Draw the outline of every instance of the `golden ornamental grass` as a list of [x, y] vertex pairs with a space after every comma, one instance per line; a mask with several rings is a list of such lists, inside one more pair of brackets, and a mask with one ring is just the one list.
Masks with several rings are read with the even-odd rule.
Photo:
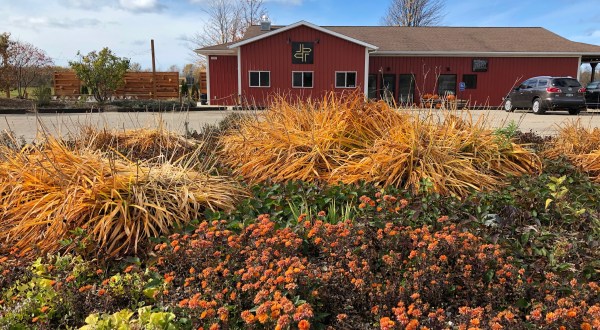
[[573, 164], [589, 174], [594, 181], [600, 182], [600, 128], [596, 127], [592, 128], [587, 128], [582, 125], [580, 120], [575, 120], [566, 123], [560, 127], [551, 147], [544, 151], [543, 155], [551, 159], [557, 159], [561, 157], [565, 157]]
[[167, 130], [160, 124], [155, 128], [145, 128], [130, 130], [110, 130], [104, 129], [100, 130], [90, 126], [85, 126], [81, 128], [81, 132], [76, 142], [79, 147], [96, 149], [108, 152], [117, 152], [125, 156], [131, 160], [151, 160], [164, 161], [165, 159], [171, 161], [177, 160], [194, 153], [198, 148], [202, 147], [202, 143], [192, 139], [187, 139], [173, 132]]
[[160, 165], [135, 164], [122, 158], [109, 158], [101, 151], [86, 149], [71, 150], [57, 140], [50, 138], [42, 147], [19, 150], [0, 147], [0, 246], [39, 250], [43, 252], [55, 252], [61, 249], [60, 241], [73, 237], [70, 232], [78, 228], [85, 228], [88, 253], [103, 254], [110, 257], [116, 257], [125, 253], [137, 252], [139, 246], [148, 238], [167, 233], [175, 226], [184, 224], [199, 217], [203, 209], [228, 209], [233, 207], [237, 196], [242, 194], [235, 184], [224, 178], [212, 176], [166, 162]]
[[[237, 173], [252, 181], [259, 182], [268, 180], [281, 181], [293, 180], [352, 183], [363, 181], [406, 188], [419, 191], [423, 182], [430, 181], [432, 190], [440, 193], [464, 196], [471, 189], [482, 190], [491, 189], [501, 184], [507, 176], [535, 173], [541, 171], [541, 161], [536, 155], [511, 141], [496, 134], [485, 126], [485, 119], [474, 122], [470, 118], [462, 119], [466, 113], [444, 112], [413, 112], [392, 109], [383, 102], [366, 102], [361, 94], [357, 93], [346, 97], [340, 97], [330, 94], [319, 102], [301, 102], [294, 104], [279, 99], [258, 118], [243, 122], [238, 131], [231, 131], [221, 139], [222, 151], [220, 155], [223, 161], [233, 167]], [[442, 120], [438, 119], [440, 114], [444, 115]]]

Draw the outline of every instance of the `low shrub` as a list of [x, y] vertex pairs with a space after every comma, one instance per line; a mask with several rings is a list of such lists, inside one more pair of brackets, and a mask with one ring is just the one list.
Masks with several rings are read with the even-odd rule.
[[37, 106], [48, 106], [50, 103], [52, 96], [52, 90], [50, 86], [42, 85], [38, 86], [34, 89], [33, 94]]
[[[321, 214], [315, 219], [300, 217], [297, 225], [278, 229], [277, 224], [265, 214], [238, 234], [228, 229], [226, 221], [203, 222], [194, 232], [174, 236], [155, 247], [158, 259], [155, 267], [168, 284], [168, 290], [159, 299], [170, 305], [178, 305], [181, 309], [176, 314], [189, 316], [198, 326], [230, 328], [301, 327], [309, 324], [316, 327], [355, 328], [371, 328], [377, 326], [388, 329], [418, 326], [437, 328], [468, 326], [524, 328], [542, 324], [528, 316], [540, 307], [548, 313], [567, 300], [578, 303], [577, 312], [566, 319], [546, 317], [546, 325], [569, 326], [600, 322], [594, 311], [600, 307], [598, 286], [593, 282], [586, 284], [576, 282], [566, 283], [549, 272], [541, 282], [532, 282], [529, 273], [518, 265], [517, 261], [498, 245], [491, 244], [440, 217], [436, 229], [426, 226], [416, 228], [403, 226], [390, 222], [378, 227], [360, 219], [333, 224], [323, 223]], [[570, 291], [563, 291], [565, 284], [572, 286]]]

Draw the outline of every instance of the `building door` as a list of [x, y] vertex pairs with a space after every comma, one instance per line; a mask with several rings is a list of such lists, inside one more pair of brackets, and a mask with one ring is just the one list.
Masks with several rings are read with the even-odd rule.
[[398, 95], [399, 93], [398, 102], [400, 104], [412, 104], [414, 101], [415, 82], [415, 78], [413, 74], [399, 74]]
[[377, 74], [369, 74], [368, 79], [368, 98], [371, 99], [377, 99]]
[[391, 103], [395, 103], [396, 87], [396, 75], [392, 74], [383, 74], [382, 81], [383, 84], [381, 92], [381, 98], [387, 102], [391, 104]]
[[456, 95], [456, 75], [454, 74], [443, 74], [439, 76], [438, 81], [438, 87], [437, 92], [440, 97], [444, 97], [450, 95]]

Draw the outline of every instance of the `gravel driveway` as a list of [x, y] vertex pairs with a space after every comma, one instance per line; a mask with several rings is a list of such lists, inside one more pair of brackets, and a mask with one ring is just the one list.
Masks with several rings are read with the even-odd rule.
[[[186, 122], [190, 130], [198, 130], [206, 124], [216, 124], [232, 111], [228, 111], [208, 111], [153, 113], [132, 112], [132, 113], [113, 112], [78, 114], [10, 114], [0, 115], [0, 131], [11, 130], [19, 137], [23, 137], [27, 140], [33, 140], [42, 129], [54, 135], [59, 134], [63, 136], [77, 133], [79, 128], [83, 125], [90, 125], [101, 128], [118, 129], [127, 129], [147, 127], [157, 127], [157, 122], [162, 121], [166, 129], [184, 134]], [[532, 131], [540, 135], [554, 135], [561, 124], [574, 120], [580, 120], [583, 125], [593, 127], [600, 127], [600, 110], [584, 112], [577, 116], [568, 115], [568, 113], [559, 111], [538, 115], [524, 111], [517, 111], [513, 113], [507, 113], [501, 110], [475, 110], [468, 112], [462, 112], [463, 116], [472, 116], [474, 120], [482, 116], [488, 125], [493, 128], [502, 127], [512, 122], [517, 123], [523, 132]]]

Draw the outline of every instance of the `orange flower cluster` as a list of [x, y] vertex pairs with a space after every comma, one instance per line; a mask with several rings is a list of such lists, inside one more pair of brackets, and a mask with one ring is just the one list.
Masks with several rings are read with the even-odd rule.
[[[600, 306], [594, 297], [598, 296], [598, 285], [571, 281], [567, 283], [577, 294], [568, 299], [559, 295], [559, 277], [547, 274], [544, 286], [536, 287], [526, 281], [529, 275], [498, 245], [492, 244], [453, 223], [446, 217], [441, 217], [430, 226], [413, 227], [400, 225], [396, 222], [372, 222], [373, 218], [329, 224], [319, 216], [314, 220], [301, 215], [293, 226], [285, 227], [270, 219], [269, 215], [261, 215], [256, 222], [235, 233], [225, 221], [202, 222], [192, 234], [170, 236], [170, 241], [157, 245], [155, 250], [159, 261], [156, 269], [162, 276], [167, 291], [161, 300], [187, 310], [196, 318], [198, 327], [301, 329], [324, 326], [336, 328], [435, 329], [453, 327], [468, 329], [504, 329], [521, 328], [526, 324], [542, 327], [593, 328], [600, 325]], [[377, 212], [377, 207], [403, 210], [408, 205], [399, 198], [378, 195], [371, 198], [363, 196], [360, 200], [366, 210]], [[541, 297], [530, 310], [517, 309], [518, 302], [528, 296]], [[325, 319], [317, 317], [325, 314], [332, 316]]]

